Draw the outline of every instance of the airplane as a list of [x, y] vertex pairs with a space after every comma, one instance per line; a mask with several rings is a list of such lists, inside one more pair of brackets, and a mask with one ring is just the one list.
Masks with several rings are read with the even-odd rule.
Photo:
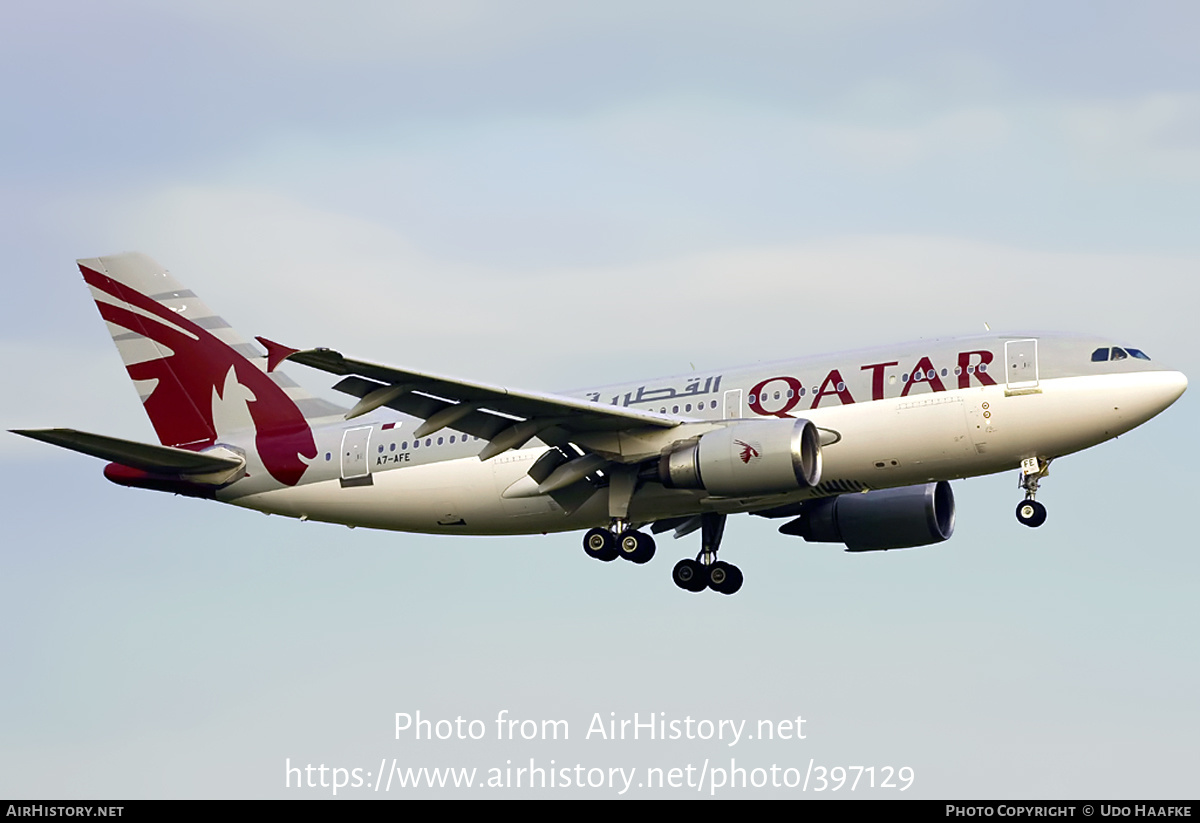
[[[700, 532], [700, 551], [673, 566], [673, 582], [687, 592], [737, 593], [744, 579], [740, 568], [717, 558], [727, 516], [738, 512], [786, 520], [779, 532], [813, 542], [842, 543], [850, 553], [908, 548], [941, 542], [952, 536], [956, 511], [949, 481], [1017, 469], [1022, 496], [1015, 513], [1020, 523], [1037, 528], [1047, 517], [1037, 493], [1052, 461], [1123, 434], [1165, 410], [1186, 391], [1186, 376], [1158, 365], [1142, 351], [1107, 338], [1046, 334], [925, 340], [889, 347], [676, 376], [558, 394], [523, 390], [357, 360], [327, 348], [295, 349], [258, 336], [261, 348], [242, 337], [160, 265], [138, 252], [77, 261], [155, 430], [159, 446], [63, 428], [13, 432], [109, 461], [103, 475], [116, 484], [209, 499], [293, 518], [408, 532], [473, 535], [511, 535], [585, 530], [583, 549], [596, 560], [646, 563], [656, 554], [655, 534]], [[311, 395], [278, 369], [286, 361], [339, 376], [334, 389], [356, 399], [349, 409]]]

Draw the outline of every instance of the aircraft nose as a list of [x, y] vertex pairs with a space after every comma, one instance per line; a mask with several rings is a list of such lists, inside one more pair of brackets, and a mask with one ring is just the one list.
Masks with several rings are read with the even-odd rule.
[[1144, 401], [1150, 416], [1157, 415], [1174, 403], [1186, 390], [1188, 383], [1186, 376], [1182, 372], [1174, 371], [1155, 372], [1146, 388]]
[[1176, 371], [1162, 373], [1159, 388], [1163, 401], [1162, 406], [1163, 410], [1174, 403], [1186, 390], [1188, 383], [1186, 376], [1181, 372]]
[[1111, 392], [1109, 396], [1113, 403], [1113, 409], [1125, 430], [1138, 426], [1164, 411], [1182, 395], [1187, 387], [1187, 378], [1183, 373], [1176, 371], [1137, 372], [1129, 375], [1123, 389]]

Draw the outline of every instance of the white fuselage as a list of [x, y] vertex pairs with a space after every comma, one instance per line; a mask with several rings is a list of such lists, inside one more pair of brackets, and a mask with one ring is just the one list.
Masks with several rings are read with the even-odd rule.
[[[761, 510], [808, 498], [977, 476], [1015, 468], [1026, 458], [1050, 459], [1093, 446], [1136, 427], [1169, 406], [1186, 388], [1186, 377], [1142, 358], [1094, 362], [1092, 352], [1114, 344], [1108, 340], [1041, 335], [916, 342], [890, 349], [871, 350], [569, 393], [589, 400], [674, 415], [694, 425], [730, 419], [792, 417], [808, 419], [821, 430], [823, 469], [817, 486], [778, 495], [742, 498], [714, 497], [703, 491], [672, 489], [644, 478], [630, 504], [629, 519], [636, 524], [712, 511], [731, 513]], [[481, 462], [476, 456], [484, 443], [448, 428], [417, 440], [411, 434], [420, 421], [397, 415], [390, 419], [348, 421], [315, 430], [318, 453], [298, 485], [283, 488], [249, 464], [249, 476], [218, 492], [218, 499], [258, 510], [321, 521], [423, 533], [514, 534], [575, 530], [609, 522], [607, 490], [602, 484], [587, 501], [569, 513], [550, 496], [520, 492], [531, 466], [547, 447], [537, 442]], [[596, 447], [610, 452], [621, 447], [597, 438]]]

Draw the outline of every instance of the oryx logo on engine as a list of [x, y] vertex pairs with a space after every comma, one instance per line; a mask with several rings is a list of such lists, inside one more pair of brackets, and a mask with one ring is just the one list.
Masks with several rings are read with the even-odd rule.
[[739, 457], [744, 464], [748, 464], [753, 460], [761, 459], [761, 445], [757, 443], [753, 444], [740, 440], [734, 440], [735, 444], [741, 447]]

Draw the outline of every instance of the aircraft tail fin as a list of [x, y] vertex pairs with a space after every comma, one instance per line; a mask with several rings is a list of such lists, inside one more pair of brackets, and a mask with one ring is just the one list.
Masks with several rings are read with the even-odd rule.
[[79, 268], [107, 325], [162, 445], [197, 450], [213, 445], [226, 433], [256, 431], [258, 448], [271, 475], [289, 485], [297, 482], [306, 465], [302, 458], [316, 457], [310, 421], [339, 414], [338, 406], [310, 396], [278, 371], [268, 375], [266, 355], [234, 330], [163, 267], [142, 253], [125, 254], [78, 260]]

